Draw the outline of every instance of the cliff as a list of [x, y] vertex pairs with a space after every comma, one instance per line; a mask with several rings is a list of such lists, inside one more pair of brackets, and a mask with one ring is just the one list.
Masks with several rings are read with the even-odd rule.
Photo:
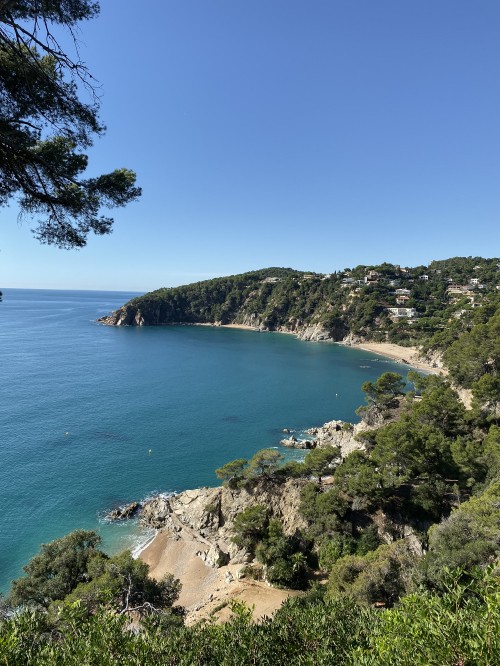
[[305, 479], [288, 479], [284, 482], [271, 479], [261, 478], [244, 488], [232, 489], [228, 487], [204, 488], [186, 491], [169, 497], [159, 496], [147, 501], [142, 508], [141, 521], [148, 526], [169, 531], [174, 539], [188, 539], [199, 543], [199, 554], [206, 563], [215, 567], [225, 564], [241, 564], [248, 560], [247, 553], [232, 542], [234, 518], [251, 505], [262, 504], [266, 506], [269, 516], [281, 520], [285, 533], [291, 535], [307, 525], [299, 512], [300, 492], [306, 483]]
[[372, 340], [406, 345], [424, 344], [426, 352], [431, 354], [446, 348], [476, 321], [476, 308], [497, 298], [497, 259], [455, 258], [445, 261], [408, 269], [385, 263], [378, 266], [360, 266], [337, 273], [327, 274], [305, 273], [288, 268], [269, 268], [177, 287], [160, 289], [133, 299], [111, 314], [100, 319], [101, 324], [116, 326], [150, 326], [180, 324], [244, 325], [260, 330], [294, 333], [304, 340], [321, 340], [353, 342]]

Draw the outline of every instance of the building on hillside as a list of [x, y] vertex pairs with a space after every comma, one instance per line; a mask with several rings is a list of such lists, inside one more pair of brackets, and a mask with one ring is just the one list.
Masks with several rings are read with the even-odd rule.
[[377, 271], [373, 270], [369, 270], [367, 274], [364, 279], [364, 283], [367, 284], [377, 284], [379, 279], [380, 275]]
[[463, 294], [465, 290], [469, 290], [467, 285], [458, 285], [460, 284], [451, 283], [447, 288], [447, 294]]
[[397, 319], [401, 318], [414, 319], [418, 317], [417, 312], [415, 308], [399, 307], [388, 307], [387, 310], [391, 318]]

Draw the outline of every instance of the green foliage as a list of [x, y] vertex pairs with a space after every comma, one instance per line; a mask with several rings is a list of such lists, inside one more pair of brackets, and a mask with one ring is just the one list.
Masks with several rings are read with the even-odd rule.
[[255, 552], [255, 558], [265, 566], [265, 576], [268, 582], [279, 587], [285, 587], [299, 589], [304, 589], [307, 581], [308, 566], [306, 557], [301, 550], [301, 545], [296, 538], [285, 535], [280, 521], [271, 518], [261, 541], [257, 546]]
[[128, 550], [110, 559], [101, 558], [92, 560], [88, 568], [89, 582], [80, 583], [72, 593], [66, 597], [65, 601], [71, 603], [78, 600], [91, 612], [95, 612], [101, 607], [107, 607], [123, 612], [137, 611], [141, 614], [147, 614], [165, 608], [170, 608], [180, 595], [181, 583], [168, 573], [160, 582], [148, 577], [149, 566], [140, 559], [134, 559]]
[[269, 521], [266, 505], [256, 504], [248, 507], [238, 514], [235, 519], [233, 525], [234, 535], [232, 539], [235, 544], [253, 553], [257, 545], [265, 535]]
[[48, 631], [44, 616], [23, 614], [0, 625], [0, 645], [5, 663], [21, 666], [32, 664], [39, 666], [98, 664], [105, 666], [139, 665], [156, 663], [183, 666], [248, 666], [257, 664], [279, 666], [294, 664], [314, 664], [320, 666], [346, 666], [351, 663], [350, 655], [355, 648], [366, 649], [373, 613], [361, 609], [348, 599], [323, 602], [317, 599], [297, 599], [286, 602], [272, 620], [265, 617], [258, 625], [251, 622], [251, 611], [240, 602], [232, 602], [232, 617], [224, 624], [203, 623], [187, 628], [170, 627], [166, 632], [151, 618], [146, 622], [141, 632], [128, 631], [123, 617], [101, 611], [93, 616], [84, 616], [76, 604], [64, 610], [64, 629], [58, 632]]
[[485, 565], [500, 553], [500, 481], [496, 481], [489, 486], [486, 491], [464, 503], [446, 519], [429, 530], [429, 550], [423, 559], [420, 567], [424, 581], [430, 586], [442, 589], [445, 582], [447, 568], [459, 568], [466, 572], [476, 565]]
[[372, 413], [376, 416], [386, 416], [389, 409], [398, 406], [398, 399], [404, 394], [405, 382], [402, 376], [397, 373], [387, 372], [381, 375], [375, 382], [367, 381], [362, 384], [362, 389], [365, 394], [365, 399], [368, 405], [360, 407], [357, 411], [364, 419], [368, 421]]
[[335, 533], [327, 540], [325, 540], [321, 543], [318, 554], [319, 564], [324, 571], [330, 572], [334, 564], [341, 558], [352, 554], [355, 548], [355, 542], [353, 537], [351, 536], [339, 533]]
[[341, 522], [347, 511], [348, 507], [348, 503], [335, 487], [325, 490], [315, 483], [309, 483], [301, 490], [301, 498], [300, 511], [303, 517], [308, 521], [309, 525], [307, 532], [308, 537], [314, 539], [319, 542], [338, 532], [341, 528]]
[[[135, 173], [124, 168], [92, 178], [82, 177], [88, 166], [88, 156], [81, 151], [90, 148], [94, 135], [101, 135], [105, 129], [98, 119], [98, 97], [93, 87], [93, 80], [79, 56], [75, 36], [80, 21], [95, 17], [99, 11], [99, 4], [90, 0], [71, 0], [43, 2], [25, 0], [5, 3], [0, 6], [0, 82], [2, 104], [0, 110], [0, 206], [18, 195], [22, 213], [31, 216], [43, 216], [34, 235], [42, 242], [68, 248], [85, 246], [89, 233], [110, 234], [113, 219], [100, 214], [101, 207], [122, 206], [138, 197], [141, 192], [135, 185]], [[74, 60], [56, 40], [57, 30], [65, 29], [75, 47]], [[91, 91], [90, 103], [82, 102], [80, 94], [84, 90]]]
[[277, 470], [284, 457], [277, 449], [262, 449], [255, 454], [249, 462], [247, 473], [248, 477], [265, 476], [269, 476]]
[[54, 600], [61, 600], [67, 595], [81, 582], [86, 580], [88, 567], [91, 560], [97, 557], [100, 561], [105, 556], [97, 550], [101, 538], [93, 531], [78, 530], [61, 538], [41, 546], [41, 550], [24, 568], [26, 576], [13, 581], [9, 599], [10, 604], [14, 606], [25, 604], [38, 604], [46, 607]]
[[145, 615], [171, 607], [178, 598], [181, 584], [168, 573], [160, 582], [148, 577], [149, 566], [140, 559], [134, 559], [128, 550], [111, 558], [98, 549], [100, 539], [96, 532], [78, 530], [50, 543], [42, 545], [41, 551], [24, 568], [27, 575], [13, 582], [8, 601], [14, 607], [22, 605], [49, 607], [53, 620], [76, 604], [82, 613], [93, 614], [104, 608], [123, 614], [133, 612]]
[[500, 663], [500, 585], [497, 569], [484, 572], [476, 571], [473, 579], [464, 584], [460, 575], [448, 575], [443, 595], [415, 593], [403, 599], [398, 607], [380, 615], [369, 638], [370, 646], [368, 650], [358, 649], [353, 655], [353, 663], [368, 666], [412, 666], [419, 664], [430, 666], [451, 666], [464, 665], [493, 666]]
[[366, 506], [377, 503], [382, 491], [381, 480], [381, 476], [374, 463], [370, 458], [368, 454], [363, 451], [352, 451], [338, 467], [335, 473], [335, 483], [341, 490], [352, 498], [361, 497], [366, 500]]
[[498, 426], [492, 425], [483, 441], [483, 451], [484, 459], [487, 470], [487, 479], [489, 480], [499, 478], [500, 474], [500, 427]]
[[319, 477], [320, 481], [322, 476], [332, 471], [332, 465], [340, 459], [340, 450], [338, 447], [328, 446], [323, 448], [317, 448], [312, 450], [306, 455], [303, 466], [304, 474], [310, 474]]
[[487, 424], [500, 422], [500, 375], [485, 374], [472, 384], [473, 398], [473, 410], [479, 417], [482, 422]]
[[479, 323], [469, 331], [462, 334], [445, 352], [444, 359], [452, 378], [459, 384], [467, 388], [473, 387], [484, 375], [489, 374], [498, 377], [500, 373], [500, 312], [490, 318], [487, 323]]
[[[347, 596], [323, 599], [316, 592], [306, 596], [288, 600], [272, 619], [265, 618], [257, 624], [252, 622], [250, 609], [240, 602], [231, 603], [232, 617], [225, 623], [204, 622], [190, 627], [167, 624], [161, 616], [151, 616], [132, 632], [125, 616], [100, 609], [94, 614], [87, 614], [79, 602], [62, 606], [55, 625], [46, 613], [26, 611], [0, 621], [0, 653], [5, 664], [16, 666], [40, 666], [96, 664], [119, 666], [123, 664], [167, 664], [181, 666], [243, 666], [271, 664], [275, 666], [305, 665], [330, 666], [413, 666], [417, 664], [436, 666], [478, 665], [495, 666], [500, 660], [500, 590], [498, 570], [492, 567], [483, 572], [475, 571], [465, 583], [460, 571], [447, 576], [442, 594], [416, 592], [402, 599], [394, 609], [377, 611], [361, 607]], [[376, 590], [376, 580], [364, 587], [370, 595]], [[382, 576], [389, 576], [394, 565], [390, 562], [387, 569], [381, 569]], [[372, 564], [366, 567], [374, 577], [378, 569]], [[384, 560], [385, 555], [374, 556], [372, 560]]]
[[218, 478], [223, 480], [225, 484], [231, 484], [232, 481], [241, 478], [248, 463], [248, 461], [244, 459], [237, 459], [227, 463], [220, 468], [216, 469], [215, 471]]
[[423, 388], [422, 400], [413, 406], [413, 416], [418, 423], [439, 428], [443, 434], [449, 437], [455, 437], [464, 433], [465, 429], [466, 412], [465, 407], [455, 391], [451, 388], [447, 382], [440, 377], [431, 375], [427, 378]]
[[403, 417], [398, 421], [391, 423], [378, 430], [375, 436], [375, 446], [371, 454], [371, 459], [379, 470], [384, 487], [396, 487], [409, 480], [423, 474], [440, 474], [446, 477], [452, 465], [451, 455], [449, 451], [449, 443], [439, 427], [418, 423], [411, 417]]
[[379, 536], [377, 526], [372, 525], [361, 532], [356, 542], [356, 554], [362, 556], [377, 549], [382, 544]]
[[357, 555], [350, 555], [339, 558], [331, 567], [328, 588], [328, 594], [334, 597], [340, 595], [349, 595], [361, 604], [368, 605], [376, 603], [388, 605], [392, 605], [407, 591], [409, 584], [409, 579], [414, 563], [415, 557], [404, 542], [395, 542], [389, 546], [383, 545], [363, 556]]

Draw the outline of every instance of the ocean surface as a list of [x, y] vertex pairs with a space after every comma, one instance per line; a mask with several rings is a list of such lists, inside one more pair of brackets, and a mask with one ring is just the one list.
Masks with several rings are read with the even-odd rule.
[[[387, 370], [401, 371], [401, 366], [369, 353], [332, 344], [303, 342], [290, 335], [205, 327], [114, 328], [97, 325], [94, 320], [123, 304], [136, 294], [117, 292], [31, 290], [4, 289], [0, 310], [0, 591], [7, 592], [12, 579], [22, 574], [22, 566], [39, 550], [39, 546], [77, 528], [98, 529], [108, 552], [137, 547], [151, 535], [135, 522], [111, 525], [102, 519], [105, 512], [119, 505], [157, 493], [217, 484], [214, 469], [235, 458], [250, 457], [261, 448], [279, 446], [283, 428], [302, 430], [335, 418], [357, 420], [354, 411], [363, 401], [360, 385]], [[302, 452], [282, 449], [289, 456], [303, 456]]]

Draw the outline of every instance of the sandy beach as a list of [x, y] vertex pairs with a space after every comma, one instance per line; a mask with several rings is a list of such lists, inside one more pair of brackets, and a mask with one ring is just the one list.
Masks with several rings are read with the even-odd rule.
[[[264, 583], [245, 578], [238, 579], [239, 573], [244, 566], [240, 564], [224, 566], [217, 569], [208, 566], [197, 554], [204, 547], [199, 541], [190, 537], [188, 532], [179, 534], [160, 530], [153, 540], [140, 554], [140, 558], [150, 566], [150, 575], [156, 579], [160, 579], [167, 573], [171, 573], [182, 582], [182, 590], [177, 604], [187, 608], [186, 624], [190, 625], [213, 614], [220, 620], [227, 620], [230, 615], [229, 603], [234, 599], [242, 600], [250, 607], [254, 606], [253, 617], [257, 621], [265, 616], [271, 616], [289, 596], [298, 596], [300, 592], [276, 589]], [[214, 613], [216, 608], [220, 609]]]
[[[411, 368], [422, 370], [428, 373], [446, 375], [448, 371], [444, 368], [436, 367], [432, 363], [423, 361], [420, 357], [420, 353], [417, 347], [405, 347], [392, 343], [370, 342], [365, 342], [361, 343], [350, 343], [346, 346], [371, 352], [399, 362], [403, 365], [407, 365]], [[229, 328], [255, 331], [259, 331], [259, 328], [241, 324], [227, 324], [219, 326], [222, 328]], [[280, 333], [298, 335], [289, 331], [279, 331]], [[206, 326], [214, 326], [214, 324], [200, 324]], [[341, 342], [336, 344], [345, 344]]]
[[363, 343], [357, 343], [349, 345], [353, 348], [365, 350], [391, 359], [399, 362], [403, 365], [408, 365], [409, 367], [419, 369], [429, 373], [438, 374], [446, 374], [446, 369], [433, 366], [432, 364], [422, 361], [419, 356], [419, 350], [415, 347], [405, 347], [390, 343], [365, 342]]

